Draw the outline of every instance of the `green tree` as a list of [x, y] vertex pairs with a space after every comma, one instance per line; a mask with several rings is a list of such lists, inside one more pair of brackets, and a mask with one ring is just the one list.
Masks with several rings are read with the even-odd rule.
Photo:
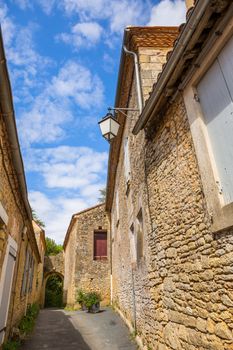
[[104, 203], [106, 200], [106, 188], [101, 189], [99, 190], [100, 194], [100, 197], [98, 199], [100, 203]]
[[34, 209], [32, 209], [32, 215], [33, 219], [41, 228], [45, 228], [45, 226], [44, 222], [39, 219]]
[[56, 244], [55, 240], [52, 239], [48, 237], [46, 237], [46, 251], [45, 255], [47, 256], [51, 255], [55, 255], [59, 254], [62, 250], [63, 249], [62, 245]]

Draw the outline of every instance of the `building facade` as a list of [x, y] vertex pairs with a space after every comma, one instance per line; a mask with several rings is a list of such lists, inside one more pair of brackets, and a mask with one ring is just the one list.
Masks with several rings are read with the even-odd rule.
[[[154, 86], [150, 85], [151, 92], [140, 116], [138, 112], [128, 112], [127, 118], [117, 115], [121, 125], [119, 134], [111, 144], [107, 193], [107, 211], [111, 213], [113, 302], [127, 322], [137, 331], [138, 339], [145, 347], [158, 350], [185, 349], [232, 349], [233, 279], [232, 271], [233, 251], [232, 228], [232, 180], [233, 176], [232, 165], [232, 86], [233, 29], [231, 1], [195, 1], [195, 7], [190, 8], [187, 14], [187, 23], [181, 27], [176, 41], [168, 49], [169, 53], [161, 62], [159, 76], [156, 68]], [[115, 107], [137, 108], [137, 94], [134, 76], [126, 83], [121, 78], [121, 72], [128, 71], [127, 58], [123, 52]], [[157, 59], [156, 55], [149, 57], [141, 57], [140, 47], [133, 43], [140, 42], [140, 33], [147, 32], [146, 28], [139, 29], [127, 28], [123, 44], [138, 54], [140, 66], [142, 92], [146, 99], [144, 71], [147, 63]], [[161, 35], [165, 29], [153, 28], [158, 41], [167, 42]], [[146, 46], [149, 42], [144, 39], [141, 44]], [[154, 50], [160, 50], [156, 46], [154, 39]]]
[[0, 94], [0, 346], [7, 338], [11, 332], [12, 328], [17, 325], [26, 312], [27, 305], [37, 301], [37, 291], [39, 287], [37, 281], [38, 268], [42, 266], [42, 255], [39, 251], [32, 224], [32, 215], [27, 196], [27, 191], [22, 159], [17, 134], [10, 83], [7, 68], [2, 38], [0, 34], [0, 79], [1, 83]]
[[101, 294], [103, 304], [109, 304], [110, 300], [110, 238], [109, 221], [104, 204], [101, 204], [73, 215], [63, 244], [65, 265], [64, 268], [64, 302], [68, 305], [73, 305], [77, 303], [76, 300], [77, 291], [82, 290], [87, 292], [91, 291], [95, 291]]

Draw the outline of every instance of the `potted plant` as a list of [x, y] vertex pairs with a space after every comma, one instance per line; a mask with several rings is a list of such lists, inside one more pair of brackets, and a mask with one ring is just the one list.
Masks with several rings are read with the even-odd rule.
[[100, 311], [100, 305], [101, 297], [99, 293], [95, 292], [90, 292], [85, 295], [85, 304], [88, 310], [88, 312], [92, 313], [96, 313]]
[[83, 311], [87, 310], [87, 308], [85, 302], [86, 295], [85, 294], [80, 288], [77, 292], [76, 301], [80, 304], [81, 308]]

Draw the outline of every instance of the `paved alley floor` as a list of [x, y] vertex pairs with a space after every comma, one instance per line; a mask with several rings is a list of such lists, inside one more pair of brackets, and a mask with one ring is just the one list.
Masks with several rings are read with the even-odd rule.
[[19, 349], [24, 350], [81, 350], [133, 350], [137, 349], [135, 342], [131, 339], [128, 329], [118, 315], [111, 308], [103, 308], [101, 312], [97, 314], [92, 314], [82, 311], [73, 311], [69, 312], [61, 309], [45, 309], [41, 310], [36, 323], [35, 329], [29, 339], [25, 341], [24, 345]]

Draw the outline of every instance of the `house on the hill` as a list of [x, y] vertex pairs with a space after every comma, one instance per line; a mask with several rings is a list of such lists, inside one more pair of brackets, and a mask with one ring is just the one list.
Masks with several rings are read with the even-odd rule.
[[108, 304], [110, 301], [110, 233], [108, 216], [105, 210], [105, 204], [100, 204], [94, 207], [90, 208], [73, 215], [63, 244], [65, 261], [64, 270], [64, 302], [69, 305], [73, 305], [77, 303], [76, 300], [77, 291], [79, 290], [88, 291], [95, 291], [100, 293], [104, 304]]
[[175, 349], [232, 349], [233, 343], [233, 279], [232, 274], [233, 252], [233, 152], [233, 119], [233, 3], [228, 0], [196, 0], [195, 5], [188, 10], [186, 23], [179, 28], [179, 32], [174, 28], [155, 27], [149, 28], [126, 27], [123, 44], [128, 50], [136, 52], [139, 60], [141, 89], [144, 100], [142, 114], [134, 110], [139, 107], [133, 58], [123, 49], [120, 65], [115, 108], [128, 108], [127, 117], [118, 111], [117, 116], [120, 127], [117, 137], [111, 142], [108, 173], [106, 208], [110, 214], [112, 243], [112, 290], [113, 302], [127, 323], [134, 327], [142, 343], [152, 349], [166, 350]]

